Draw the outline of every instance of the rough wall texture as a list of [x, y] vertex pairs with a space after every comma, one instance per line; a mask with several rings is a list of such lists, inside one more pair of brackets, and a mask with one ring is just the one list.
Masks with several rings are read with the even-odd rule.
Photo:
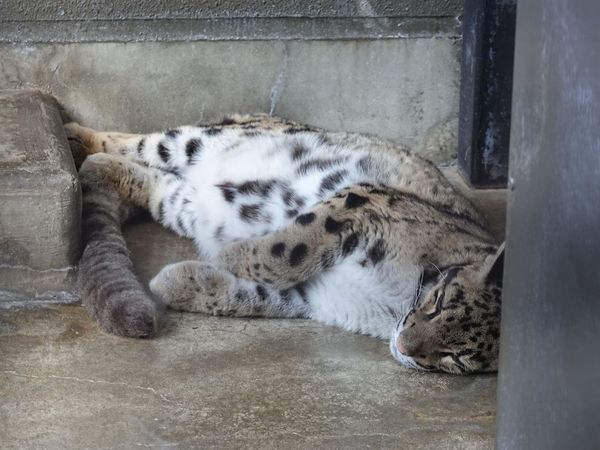
[[[450, 130], [456, 128], [459, 74], [457, 41], [449, 39], [396, 39], [386, 40], [312, 41], [266, 41], [141, 43], [131, 44], [107, 43], [60, 45], [0, 45], [0, 87], [36, 87], [53, 94], [75, 119], [87, 125], [104, 129], [146, 132], [180, 124], [217, 119], [231, 112], [267, 112], [331, 129], [375, 133], [421, 148], [431, 133], [439, 134], [441, 129], [452, 143], [455, 137], [444, 124], [450, 121]], [[452, 156], [456, 144], [439, 146], [440, 152], [428, 150], [428, 156], [439, 162], [447, 162]]]

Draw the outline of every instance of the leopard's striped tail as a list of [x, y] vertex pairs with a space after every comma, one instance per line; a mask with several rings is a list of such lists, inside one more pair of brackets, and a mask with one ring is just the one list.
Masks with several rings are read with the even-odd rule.
[[85, 162], [80, 173], [83, 194], [83, 218], [82, 229], [84, 250], [79, 264], [78, 285], [84, 306], [103, 329], [110, 333], [131, 337], [146, 337], [152, 335], [157, 329], [161, 306], [150, 297], [134, 273], [133, 266], [121, 229], [122, 223], [134, 213], [135, 207], [124, 202], [116, 191], [92, 176], [86, 176]]

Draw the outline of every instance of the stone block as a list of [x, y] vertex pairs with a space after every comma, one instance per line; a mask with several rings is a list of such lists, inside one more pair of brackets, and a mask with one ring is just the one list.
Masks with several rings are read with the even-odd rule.
[[0, 307], [23, 298], [42, 301], [72, 300], [73, 277], [80, 249], [81, 190], [67, 140], [63, 130], [61, 116], [58, 105], [52, 97], [33, 90], [0, 90]]

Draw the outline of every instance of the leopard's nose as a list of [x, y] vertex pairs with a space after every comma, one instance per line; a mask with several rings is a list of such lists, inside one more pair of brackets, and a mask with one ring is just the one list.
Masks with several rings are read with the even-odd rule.
[[421, 346], [421, 342], [413, 337], [409, 331], [408, 334], [406, 329], [405, 331], [401, 332], [396, 339], [396, 347], [398, 351], [402, 354], [406, 356], [412, 356], [416, 354], [419, 350]]

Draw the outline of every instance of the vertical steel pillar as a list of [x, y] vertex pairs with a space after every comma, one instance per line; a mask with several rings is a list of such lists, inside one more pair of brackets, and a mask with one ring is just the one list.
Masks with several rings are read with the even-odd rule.
[[513, 61], [516, 0], [465, 0], [463, 18], [463, 45], [462, 49], [458, 158], [460, 172], [473, 187], [504, 187], [507, 179]]
[[513, 97], [507, 239], [498, 395], [497, 446], [500, 450], [537, 449], [600, 449], [600, 2], [596, 0], [522, 0], [518, 4]]

